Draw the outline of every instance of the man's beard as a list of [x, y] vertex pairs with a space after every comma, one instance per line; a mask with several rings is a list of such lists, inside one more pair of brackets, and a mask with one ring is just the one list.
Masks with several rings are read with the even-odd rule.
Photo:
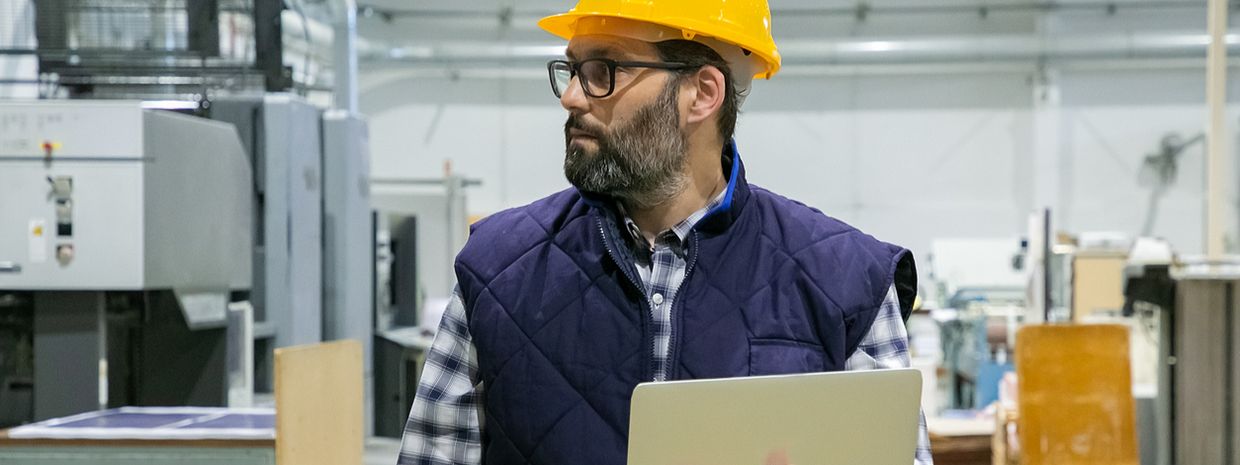
[[[679, 128], [678, 81], [673, 79], [663, 91], [656, 101], [638, 110], [630, 121], [611, 130], [589, 125], [571, 114], [565, 125], [566, 143], [565, 174], [570, 183], [583, 192], [608, 195], [619, 199], [634, 207], [648, 207], [662, 204], [684, 191], [687, 185], [685, 167], [687, 160], [687, 139]], [[594, 137], [598, 148], [593, 151], [571, 143], [570, 129], [576, 129]]]

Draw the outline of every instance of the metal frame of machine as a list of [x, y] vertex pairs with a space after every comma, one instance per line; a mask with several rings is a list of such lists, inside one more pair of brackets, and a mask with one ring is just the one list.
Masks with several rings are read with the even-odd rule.
[[31, 419], [42, 419], [110, 406], [169, 404], [222, 404], [226, 397], [225, 372], [227, 308], [231, 293], [249, 288], [250, 255], [236, 244], [250, 243], [250, 168], [233, 127], [216, 122], [167, 112], [143, 110], [139, 102], [97, 101], [0, 102], [0, 198], [0, 291], [16, 296], [15, 305], [30, 307], [33, 369]]
[[[252, 188], [256, 226], [253, 253], [255, 278], [251, 297], [255, 318], [256, 390], [269, 392], [272, 387], [272, 349], [338, 339], [355, 339], [362, 343], [367, 386], [372, 383], [371, 348], [374, 329], [373, 283], [374, 239], [370, 210], [368, 126], [365, 120], [355, 113], [337, 110], [325, 111], [290, 93], [250, 96], [221, 98], [211, 104], [210, 118], [235, 124], [254, 166], [255, 178]], [[367, 397], [365, 415], [372, 416], [372, 401]]]

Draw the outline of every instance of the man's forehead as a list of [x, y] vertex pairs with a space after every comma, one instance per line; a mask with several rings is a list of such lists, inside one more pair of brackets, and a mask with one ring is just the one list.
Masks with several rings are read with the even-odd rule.
[[574, 60], [581, 60], [595, 58], [627, 58], [652, 55], [654, 51], [653, 45], [643, 41], [626, 37], [596, 34], [577, 36], [570, 41], [566, 50], [567, 57]]

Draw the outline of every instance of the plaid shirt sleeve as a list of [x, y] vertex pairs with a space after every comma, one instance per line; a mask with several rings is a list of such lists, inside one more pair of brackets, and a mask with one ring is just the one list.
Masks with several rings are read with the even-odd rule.
[[397, 465], [478, 465], [481, 455], [478, 395], [481, 387], [475, 384], [477, 364], [467, 323], [465, 308], [458, 289], [454, 294], [443, 316], [437, 333], [426, 359], [415, 398], [405, 429]]
[[[893, 285], [889, 290], [877, 316], [869, 331], [855, 352], [846, 360], [845, 369], [851, 371], [879, 369], [906, 368], [910, 366], [910, 357], [908, 349], [908, 339], [895, 287]], [[914, 459], [914, 465], [933, 465], [924, 412], [920, 415], [918, 442]]]

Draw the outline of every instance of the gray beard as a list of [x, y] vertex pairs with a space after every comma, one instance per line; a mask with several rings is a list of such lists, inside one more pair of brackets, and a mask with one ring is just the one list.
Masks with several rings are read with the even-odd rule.
[[[565, 125], [566, 142], [565, 175], [569, 182], [582, 192], [612, 196], [632, 207], [645, 208], [663, 204], [683, 192], [687, 186], [685, 168], [687, 161], [687, 137], [679, 130], [678, 80], [672, 79], [656, 101], [642, 108], [625, 124], [609, 131], [603, 128], [589, 127], [571, 114]], [[583, 130], [596, 138], [597, 150], [591, 152], [580, 146], [571, 144], [568, 134], [570, 129]]]

